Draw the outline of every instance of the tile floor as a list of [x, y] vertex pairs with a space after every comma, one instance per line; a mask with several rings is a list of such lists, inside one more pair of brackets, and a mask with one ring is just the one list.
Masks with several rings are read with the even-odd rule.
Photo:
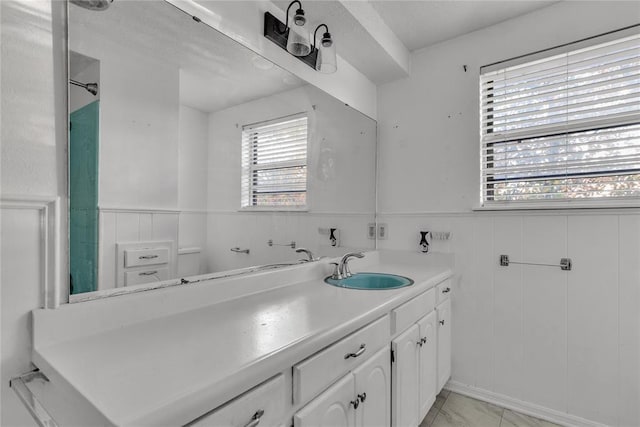
[[501, 407], [444, 390], [442, 390], [433, 406], [419, 427], [560, 427], [555, 424], [512, 411]]

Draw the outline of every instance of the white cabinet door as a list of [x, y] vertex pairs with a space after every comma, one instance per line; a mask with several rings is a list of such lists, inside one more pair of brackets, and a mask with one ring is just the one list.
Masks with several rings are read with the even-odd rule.
[[354, 375], [348, 374], [308, 404], [294, 415], [294, 427], [355, 427], [355, 407], [356, 397], [354, 393]]
[[392, 365], [392, 425], [396, 427], [415, 427], [419, 422], [419, 391], [418, 387], [419, 373], [419, 327], [415, 324], [392, 341], [392, 348], [394, 352], [394, 361]]
[[390, 368], [390, 352], [388, 346], [377, 353], [366, 362], [352, 372], [355, 378], [355, 395], [360, 399], [360, 404], [356, 412], [356, 426], [361, 427], [389, 427], [391, 420], [391, 391]]
[[418, 321], [421, 343], [419, 355], [419, 387], [420, 405], [419, 420], [424, 418], [435, 401], [437, 384], [438, 380], [437, 373], [437, 343], [436, 324], [437, 320], [436, 311], [432, 312]]
[[437, 359], [438, 381], [437, 391], [439, 392], [447, 382], [451, 374], [451, 299], [447, 299], [436, 308], [438, 321], [437, 325], [438, 355]]

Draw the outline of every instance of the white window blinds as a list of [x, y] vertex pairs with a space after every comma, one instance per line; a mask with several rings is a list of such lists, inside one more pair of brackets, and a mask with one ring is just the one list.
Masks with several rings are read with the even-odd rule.
[[484, 206], [523, 201], [634, 198], [640, 197], [640, 36], [636, 34], [583, 48], [576, 47], [563, 53], [498, 69], [482, 70], [480, 79], [482, 199]]
[[307, 176], [307, 117], [305, 113], [242, 127], [242, 184], [241, 188], [242, 208], [301, 209], [306, 208]]

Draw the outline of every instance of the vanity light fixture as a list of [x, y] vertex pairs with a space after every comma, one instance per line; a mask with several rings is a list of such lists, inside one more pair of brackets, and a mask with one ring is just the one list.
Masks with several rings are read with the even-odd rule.
[[[286, 48], [288, 52], [295, 56], [301, 57], [306, 56], [311, 52], [311, 46], [309, 38], [309, 32], [306, 17], [300, 1], [298, 0], [294, 0], [289, 5], [287, 9], [285, 31], [287, 31], [287, 44]], [[293, 24], [289, 27], [289, 12], [294, 3], [297, 3], [299, 7], [296, 11], [293, 20]]]
[[[313, 44], [310, 40], [306, 17], [300, 0], [293, 0], [287, 8], [285, 24], [269, 12], [265, 12], [264, 19], [264, 36], [283, 49], [284, 49], [312, 68], [323, 73], [334, 73], [337, 69], [335, 46], [326, 24], [322, 24], [317, 27], [313, 35]], [[289, 24], [289, 13], [293, 4], [297, 4], [298, 8], [293, 17], [293, 22], [291, 26]], [[318, 31], [321, 27], [325, 28], [320, 44], [316, 47], [316, 36]]]
[[336, 72], [337, 67], [335, 47], [327, 26], [326, 24], [320, 24], [314, 31], [313, 47], [312, 51], [316, 49], [315, 44], [317, 32], [320, 28], [324, 26], [325, 30], [321, 40], [320, 44], [317, 48], [316, 70], [322, 73], [328, 74]]

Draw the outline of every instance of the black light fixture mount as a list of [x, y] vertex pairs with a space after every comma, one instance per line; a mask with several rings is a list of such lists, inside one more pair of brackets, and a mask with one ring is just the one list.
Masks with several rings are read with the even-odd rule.
[[[289, 30], [286, 25], [269, 12], [265, 12], [264, 25], [264, 36], [271, 41], [286, 51], [287, 48], [287, 39]], [[315, 68], [318, 50], [313, 47], [311, 51], [307, 56], [297, 56], [297, 58], [315, 70]]]
[[[298, 8], [293, 18], [294, 25], [302, 25], [306, 23], [306, 18], [301, 4], [299, 0], [294, 0], [288, 5], [286, 16], [287, 16], [285, 24], [269, 12], [265, 12], [264, 19], [264, 36], [271, 41], [283, 49], [287, 51], [287, 43], [290, 31], [289, 24], [289, 12], [292, 6], [297, 2]], [[309, 54], [305, 56], [295, 56], [301, 61], [315, 70], [316, 69], [319, 50], [320, 46], [316, 46], [316, 36], [318, 31], [321, 27], [325, 28], [320, 44], [324, 47], [328, 47], [332, 46], [333, 42], [331, 35], [326, 24], [320, 24], [315, 30], [313, 34], [313, 39], [311, 43], [311, 49]]]

